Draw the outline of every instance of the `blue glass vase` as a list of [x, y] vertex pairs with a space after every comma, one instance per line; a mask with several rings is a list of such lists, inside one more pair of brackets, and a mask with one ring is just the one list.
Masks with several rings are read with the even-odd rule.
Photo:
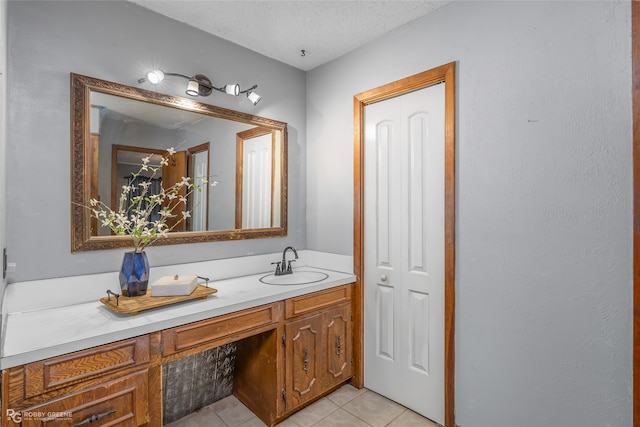
[[119, 277], [122, 295], [128, 297], [142, 296], [146, 294], [149, 278], [149, 264], [145, 251], [130, 251], [125, 252]]

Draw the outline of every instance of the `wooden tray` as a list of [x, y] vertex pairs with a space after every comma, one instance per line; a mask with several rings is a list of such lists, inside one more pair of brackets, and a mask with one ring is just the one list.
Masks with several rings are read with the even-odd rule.
[[198, 285], [191, 294], [180, 296], [172, 296], [152, 297], [150, 288], [145, 295], [137, 297], [126, 297], [121, 295], [117, 299], [113, 296], [103, 297], [99, 300], [113, 311], [122, 314], [136, 315], [141, 311], [199, 298], [204, 300], [210, 295], [217, 292], [217, 289]]

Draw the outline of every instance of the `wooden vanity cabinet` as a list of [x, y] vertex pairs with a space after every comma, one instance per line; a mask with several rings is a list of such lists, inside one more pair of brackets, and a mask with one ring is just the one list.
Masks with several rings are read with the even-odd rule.
[[267, 424], [271, 426], [293, 414], [297, 410], [331, 391], [352, 376], [351, 285], [344, 285], [171, 328], [157, 331], [144, 335], [6, 369], [2, 372], [2, 426], [42, 427], [52, 425], [71, 426], [78, 425], [132, 427], [160, 427], [162, 423], [162, 365], [232, 341], [237, 343], [233, 394]]
[[351, 286], [347, 285], [286, 300], [285, 305], [286, 317], [284, 342], [285, 348], [285, 381], [286, 387], [283, 393], [286, 401], [286, 412], [290, 413], [336, 387], [351, 377], [351, 300]]

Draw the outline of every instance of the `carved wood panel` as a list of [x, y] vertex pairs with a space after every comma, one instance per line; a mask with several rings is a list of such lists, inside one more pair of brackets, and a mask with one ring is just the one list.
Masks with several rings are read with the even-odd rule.
[[310, 400], [321, 392], [320, 377], [320, 362], [318, 355], [321, 348], [322, 316], [318, 314], [285, 324], [286, 342], [286, 360], [285, 369], [287, 397], [287, 406], [288, 410]]

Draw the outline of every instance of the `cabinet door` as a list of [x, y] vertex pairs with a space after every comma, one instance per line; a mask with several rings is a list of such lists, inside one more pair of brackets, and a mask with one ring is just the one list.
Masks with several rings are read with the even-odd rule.
[[318, 314], [285, 324], [286, 339], [285, 360], [286, 410], [288, 411], [310, 400], [321, 392], [320, 376], [321, 372], [318, 355], [321, 350], [322, 315]]
[[323, 365], [324, 371], [323, 375], [324, 389], [328, 389], [342, 382], [351, 377], [351, 359], [352, 351], [351, 347], [352, 341], [351, 332], [350, 309], [350, 305], [344, 305], [340, 307], [326, 311], [323, 316], [324, 342], [324, 350], [323, 354], [325, 358]]

